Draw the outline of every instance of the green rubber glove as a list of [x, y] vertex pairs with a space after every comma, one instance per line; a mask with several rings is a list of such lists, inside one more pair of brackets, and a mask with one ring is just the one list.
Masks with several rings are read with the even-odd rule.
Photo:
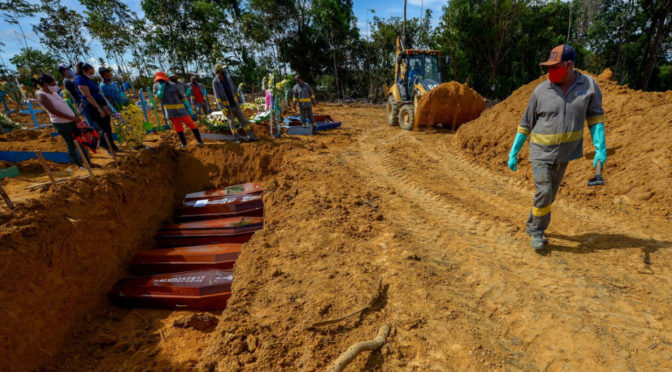
[[508, 167], [513, 171], [517, 171], [517, 157], [520, 150], [527, 139], [527, 135], [517, 132], [515, 139], [509, 154]]
[[607, 154], [605, 138], [605, 131], [603, 123], [598, 123], [589, 128], [592, 136], [593, 143], [596, 149], [596, 152], [593, 163], [594, 168], [597, 164], [598, 159], [604, 164], [607, 158]]
[[166, 83], [164, 81], [160, 81], [159, 86], [160, 84], [160, 86], [156, 94], [156, 95], [159, 99], [163, 100], [164, 95], [164, 91]]

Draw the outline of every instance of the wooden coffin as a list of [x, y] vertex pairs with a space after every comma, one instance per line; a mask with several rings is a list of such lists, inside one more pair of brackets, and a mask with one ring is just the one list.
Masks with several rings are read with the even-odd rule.
[[261, 194], [263, 191], [263, 187], [261, 183], [246, 183], [244, 184], [234, 185], [221, 189], [201, 191], [187, 194], [184, 199], [184, 202], [205, 199], [215, 199], [232, 195], [251, 194]]
[[263, 218], [259, 217], [231, 217], [224, 218], [164, 225], [159, 231], [155, 237], [161, 246], [185, 246], [230, 243], [244, 243], [248, 241], [256, 231], [263, 228]]
[[123, 279], [116, 283], [107, 296], [118, 306], [131, 307], [153, 307], [175, 309], [210, 310], [224, 309], [231, 294], [231, 287], [233, 279], [233, 273], [229, 270], [199, 270]]
[[194, 246], [170, 248], [146, 250], [138, 252], [129, 263], [134, 274], [141, 275], [199, 270], [220, 269], [232, 269], [242, 249], [242, 244], [214, 244], [212, 245]]
[[263, 217], [263, 200], [262, 195], [258, 194], [253, 195], [247, 194], [238, 194], [240, 195], [227, 196], [214, 199], [204, 199], [189, 201], [185, 201], [182, 206], [178, 207], [175, 215], [175, 219], [180, 221], [208, 219], [241, 216], [250, 216]]

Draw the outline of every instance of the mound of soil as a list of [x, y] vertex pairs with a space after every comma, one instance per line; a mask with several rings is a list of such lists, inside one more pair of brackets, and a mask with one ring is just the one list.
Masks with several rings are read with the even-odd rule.
[[419, 128], [431, 125], [442, 124], [451, 128], [455, 129], [461, 124], [475, 119], [479, 117], [486, 107], [484, 100], [476, 91], [472, 89], [466, 84], [451, 81], [440, 85], [421, 98], [415, 109], [415, 127]]
[[[672, 135], [672, 91], [662, 92], [647, 92], [632, 90], [609, 79], [609, 70], [596, 77], [603, 94], [603, 105], [606, 116], [605, 122], [608, 157], [603, 174], [606, 180], [605, 187], [587, 187], [586, 183], [594, 174], [592, 167], [594, 149], [589, 130], [584, 130], [584, 150], [585, 158], [571, 163], [560, 191], [561, 195], [594, 206], [612, 203], [620, 207], [634, 208], [640, 212], [668, 216], [672, 213], [672, 190], [669, 186], [669, 181], [672, 177], [672, 143], [669, 139]], [[458, 140], [464, 152], [472, 156], [474, 160], [501, 173], [506, 173], [531, 185], [533, 178], [529, 163], [529, 147], [525, 145], [519, 155], [519, 171], [513, 174], [506, 166], [510, 147], [530, 96], [536, 86], [546, 79], [546, 75], [518, 89], [509, 97], [486, 112], [478, 119], [461, 127], [457, 133]]]

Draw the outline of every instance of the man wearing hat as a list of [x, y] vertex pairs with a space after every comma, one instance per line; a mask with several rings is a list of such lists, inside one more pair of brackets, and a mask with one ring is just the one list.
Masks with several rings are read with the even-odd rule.
[[[240, 137], [237, 130], [241, 128], [245, 135], [244, 139], [249, 142], [259, 141], [252, 131], [249, 123], [240, 106], [237, 91], [233, 82], [225, 66], [221, 64], [215, 64], [215, 70], [216, 76], [213, 80], [212, 84], [215, 97], [217, 103], [221, 109], [226, 109], [232, 133], [236, 142], [240, 143]], [[238, 126], [235, 125], [236, 121], [238, 121]]]
[[314, 93], [309, 85], [303, 81], [302, 76], [297, 74], [295, 77], [297, 84], [292, 88], [293, 104], [295, 110], [298, 101], [300, 111], [301, 123], [305, 123], [308, 118], [314, 135], [316, 132], [316, 122], [313, 115], [312, 105], [316, 104]]
[[169, 80], [168, 76], [163, 71], [156, 71], [153, 90], [156, 97], [161, 100], [164, 106], [166, 117], [172, 121], [175, 130], [180, 138], [181, 144], [179, 148], [185, 147], [187, 143], [182, 124], [186, 124], [192, 131], [200, 146], [204, 145], [199, 132], [189, 113], [185, 104], [186, 99], [178, 86]]
[[535, 191], [532, 210], [527, 221], [527, 233], [531, 238], [531, 245], [537, 253], [546, 254], [544, 232], [550, 223], [551, 209], [569, 162], [582, 157], [584, 122], [588, 125], [596, 151], [593, 163], [594, 168], [600, 161], [603, 165], [607, 156], [605, 140], [604, 119], [604, 111], [602, 107], [602, 94], [596, 80], [574, 69], [575, 51], [571, 46], [565, 44], [553, 48], [547, 61], [540, 64], [548, 68], [548, 79], [537, 86], [531, 96], [526, 110], [518, 127], [516, 136], [509, 155], [508, 167], [515, 172], [517, 168], [517, 155], [527, 138], [530, 138], [530, 161], [534, 175]]
[[81, 99], [73, 79], [75, 75], [71, 65], [67, 65], [63, 64], [58, 67], [58, 71], [64, 77], [63, 81], [63, 85], [70, 95], [75, 101], [74, 103], [78, 110], [80, 110], [79, 106], [81, 102]]

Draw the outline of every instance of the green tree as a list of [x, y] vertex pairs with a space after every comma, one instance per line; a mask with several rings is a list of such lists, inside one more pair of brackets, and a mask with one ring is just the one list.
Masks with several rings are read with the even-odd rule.
[[54, 55], [59, 56], [71, 63], [75, 63], [80, 60], [86, 57], [89, 51], [89, 47], [85, 38], [81, 32], [83, 25], [83, 18], [79, 13], [62, 6], [59, 0], [53, 1], [43, 0], [41, 9], [45, 15], [40, 19], [38, 24], [33, 26], [34, 32], [41, 34], [40, 41]]
[[24, 41], [25, 48], [28, 48], [27, 38], [24, 31], [20, 20], [24, 17], [30, 17], [36, 14], [39, 10], [38, 6], [24, 0], [0, 0], [0, 13], [2, 13], [4, 20], [9, 24], [18, 26]]
[[667, 65], [672, 59], [670, 53], [672, 42], [672, 0], [604, 0], [593, 21], [588, 38], [589, 46], [593, 52], [589, 60], [590, 66], [595, 73], [609, 66], [613, 70], [616, 78], [622, 84], [627, 84], [634, 88], [643, 89], [660, 86], [661, 70], [656, 67]]
[[32, 48], [22, 48], [20, 53], [10, 58], [10, 62], [16, 66], [21, 81], [29, 80], [30, 77], [44, 73], [49, 73], [56, 77], [57, 71], [56, 69], [58, 62], [57, 58], [50, 53]]

